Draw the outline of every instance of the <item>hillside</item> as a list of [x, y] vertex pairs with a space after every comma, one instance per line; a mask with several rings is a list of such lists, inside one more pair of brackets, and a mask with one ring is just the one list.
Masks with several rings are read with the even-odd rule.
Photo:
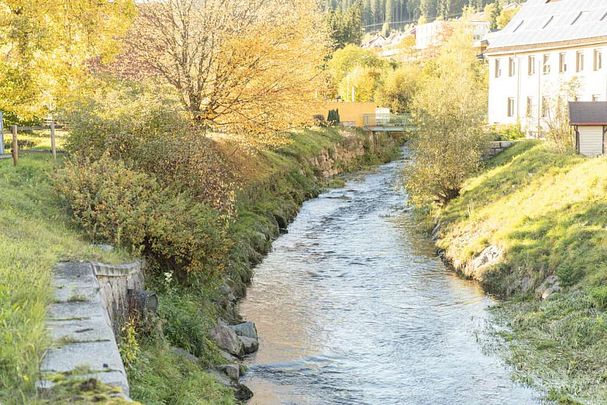
[[607, 214], [607, 158], [586, 159], [577, 155], [556, 153], [543, 143], [524, 140], [494, 159], [483, 173], [467, 182], [460, 197], [449, 204], [440, 215], [437, 245], [444, 250], [445, 257], [460, 272], [469, 277], [479, 280], [488, 291], [511, 299], [497, 312], [507, 321], [512, 331], [504, 333], [513, 350], [510, 360], [527, 382], [538, 383], [549, 390], [549, 398], [557, 400], [585, 400], [589, 398], [595, 403], [607, 402], [607, 389], [604, 384], [607, 368], [603, 360], [607, 349], [607, 270]]

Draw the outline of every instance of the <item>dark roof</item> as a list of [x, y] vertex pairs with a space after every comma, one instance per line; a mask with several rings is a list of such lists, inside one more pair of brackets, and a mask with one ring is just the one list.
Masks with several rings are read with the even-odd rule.
[[607, 125], [607, 102], [569, 102], [569, 116], [571, 125]]

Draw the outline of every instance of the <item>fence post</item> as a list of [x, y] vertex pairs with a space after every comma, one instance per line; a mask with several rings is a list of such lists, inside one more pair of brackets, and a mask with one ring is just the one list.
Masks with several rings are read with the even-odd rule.
[[18, 162], [19, 156], [18, 144], [17, 139], [17, 133], [18, 129], [17, 125], [13, 125], [11, 126], [12, 138], [12, 148], [11, 152], [14, 166], [16, 166]]
[[53, 160], [57, 161], [56, 160], [57, 155], [56, 148], [55, 127], [55, 123], [53, 119], [50, 124], [51, 142], [51, 148], [52, 150]]
[[4, 154], [4, 136], [3, 129], [4, 131], [3, 122], [3, 114], [0, 110], [0, 155]]

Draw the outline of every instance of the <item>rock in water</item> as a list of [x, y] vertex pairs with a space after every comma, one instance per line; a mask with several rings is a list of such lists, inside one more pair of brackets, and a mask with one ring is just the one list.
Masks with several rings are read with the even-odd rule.
[[235, 397], [240, 401], [246, 401], [253, 397], [253, 392], [246, 386], [242, 384], [239, 384], [235, 392]]
[[230, 327], [238, 336], [242, 336], [258, 340], [258, 335], [255, 324], [250, 321], [249, 321], [235, 325], [231, 325]]
[[229, 353], [233, 355], [238, 357], [242, 357], [245, 352], [242, 342], [234, 331], [234, 330], [222, 323], [219, 323], [216, 327], [212, 329], [210, 335], [213, 340], [220, 348], [225, 350]]
[[242, 343], [243, 349], [245, 354], [250, 354], [255, 352], [258, 350], [259, 346], [258, 340], [244, 336], [238, 336], [238, 337]]

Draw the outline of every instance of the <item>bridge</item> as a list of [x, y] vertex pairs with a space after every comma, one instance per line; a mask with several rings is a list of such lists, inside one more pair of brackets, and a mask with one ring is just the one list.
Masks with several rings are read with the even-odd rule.
[[373, 132], [402, 132], [415, 131], [416, 128], [411, 121], [410, 115], [406, 114], [363, 114], [363, 128]]

